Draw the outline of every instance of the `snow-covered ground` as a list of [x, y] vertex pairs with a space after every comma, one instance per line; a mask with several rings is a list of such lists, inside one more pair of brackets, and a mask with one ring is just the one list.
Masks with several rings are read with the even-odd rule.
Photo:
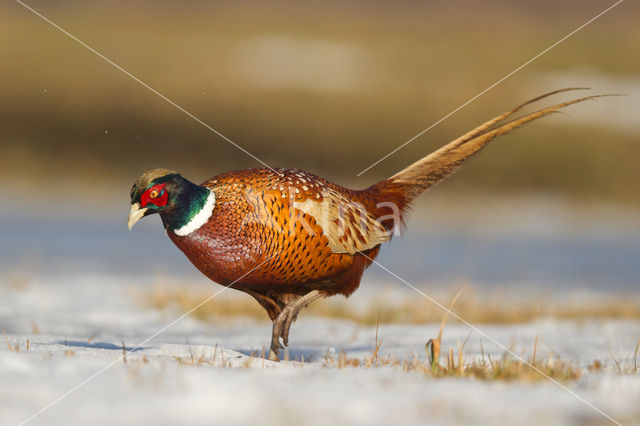
[[[113, 204], [123, 211], [81, 211], [76, 200], [61, 204], [73, 209], [60, 210], [5, 200], [0, 217], [0, 330], [5, 332], [8, 343], [0, 336], [0, 424], [58, 425], [295, 424], [612, 424], [596, 408], [625, 424], [640, 423], [640, 375], [618, 373], [617, 362], [624, 370], [633, 368], [633, 352], [640, 337], [640, 321], [607, 320], [558, 321], [549, 319], [514, 325], [476, 325], [491, 338], [529, 360], [535, 339], [539, 335], [537, 360], [552, 356], [572, 362], [584, 372], [579, 380], [565, 384], [572, 393], [547, 380], [530, 383], [433, 378], [420, 372], [403, 372], [399, 367], [339, 368], [327, 366], [325, 354], [367, 358], [375, 345], [375, 327], [302, 314], [292, 329], [290, 358], [295, 361], [272, 363], [255, 357], [268, 343], [271, 324], [245, 318], [205, 323], [188, 316], [174, 323], [181, 313], [154, 309], [139, 298], [157, 284], [157, 276], [200, 285], [214, 294], [222, 288], [203, 279], [166, 238], [156, 218], [142, 221], [131, 234], [126, 229], [127, 191]], [[378, 261], [409, 282], [442, 292], [460, 287], [450, 283], [471, 282], [479, 292], [505, 288], [510, 295], [524, 297], [545, 295], [555, 302], [584, 290], [591, 301], [600, 296], [637, 297], [640, 284], [640, 223], [637, 211], [573, 208], [553, 200], [513, 200], [504, 203], [474, 202], [459, 206], [433, 199], [416, 209], [407, 235], [384, 247]], [[392, 355], [399, 360], [425, 357], [425, 342], [437, 335], [439, 324], [411, 325], [381, 324], [381, 356]], [[376, 266], [366, 272], [360, 289], [348, 300], [351, 307], [365, 306], [382, 295], [390, 301], [423, 297]], [[479, 359], [482, 351], [496, 359], [505, 351], [468, 326], [449, 320], [443, 336], [444, 351], [469, 337], [464, 350], [467, 360]], [[599, 371], [589, 371], [586, 367], [598, 358], [605, 366]], [[218, 306], [226, 302], [227, 292], [209, 302]], [[425, 309], [441, 309], [424, 299]], [[429, 292], [446, 305], [451, 300]], [[123, 360], [122, 344], [130, 351]]]
[[[284, 424], [564, 424], [614, 424], [593, 407], [625, 424], [640, 423], [640, 375], [618, 373], [613, 358], [624, 368], [633, 367], [633, 351], [640, 334], [640, 321], [567, 321], [543, 320], [519, 325], [477, 325], [484, 333], [529, 359], [535, 336], [541, 336], [537, 357], [545, 357], [552, 350], [555, 357], [573, 362], [585, 372], [579, 380], [565, 384], [573, 394], [546, 379], [533, 383], [485, 382], [472, 379], [435, 379], [418, 372], [404, 372], [398, 367], [355, 368], [327, 367], [324, 354], [344, 351], [351, 357], [368, 357], [375, 343], [375, 328], [349, 322], [302, 315], [292, 329], [290, 361], [277, 364], [250, 356], [267, 345], [271, 324], [242, 318], [213, 324], [186, 317], [167, 328], [179, 315], [173, 312], [156, 310], [141, 304], [132, 291], [153, 281], [139, 276], [78, 273], [52, 276], [36, 275], [25, 282], [5, 276], [1, 278], [0, 329], [4, 330], [9, 344], [0, 343], [0, 420], [2, 424], [69, 425]], [[382, 324], [378, 332], [382, 341], [381, 355], [393, 355], [399, 359], [423, 357], [426, 340], [437, 335], [439, 324], [414, 325]], [[474, 331], [465, 348], [468, 359], [479, 358], [481, 349], [497, 358], [505, 351]], [[449, 348], [466, 339], [471, 330], [466, 325], [451, 323], [445, 329], [443, 348]], [[585, 368], [597, 358], [606, 366], [599, 372], [590, 372]], [[425, 309], [438, 309], [425, 300]], [[123, 359], [123, 343], [130, 352]], [[221, 288], [211, 285], [211, 295]]]

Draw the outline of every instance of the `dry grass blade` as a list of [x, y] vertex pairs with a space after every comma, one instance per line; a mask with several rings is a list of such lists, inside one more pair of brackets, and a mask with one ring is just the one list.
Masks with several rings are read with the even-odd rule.
[[3, 334], [5, 340], [8, 347], [10, 351], [14, 351], [14, 347], [11, 344], [6, 334], [3, 329], [2, 335]]
[[126, 347], [124, 342], [122, 340], [121, 345], [122, 355], [122, 359], [123, 363], [126, 363], [127, 361], [127, 357], [126, 359], [127, 352]]
[[371, 359], [371, 363], [377, 363], [378, 361], [378, 353], [382, 343], [382, 341], [378, 339], [379, 332], [379, 328], [381, 313], [380, 313], [378, 317], [378, 320], [376, 325], [375, 340], [375, 346]]
[[447, 318], [456, 302], [464, 289], [460, 289], [456, 294], [450, 304], [442, 319], [437, 339], [429, 339], [426, 345], [426, 349], [430, 356], [430, 362], [432, 366], [437, 366], [439, 362], [441, 343], [444, 327], [445, 327]]
[[623, 374], [623, 369], [622, 367], [615, 357], [611, 356], [613, 357], [611, 357], [617, 368], [619, 374]]

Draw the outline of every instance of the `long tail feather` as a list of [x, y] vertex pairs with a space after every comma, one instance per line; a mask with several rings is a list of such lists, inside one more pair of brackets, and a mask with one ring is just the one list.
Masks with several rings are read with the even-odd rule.
[[541, 95], [527, 101], [510, 110], [503, 113], [482, 124], [482, 125], [459, 137], [447, 145], [452, 147], [464, 143], [486, 131], [501, 121], [502, 121], [519, 111], [523, 108], [538, 101], [556, 94], [569, 91], [580, 90], [587, 90], [590, 88], [582, 87], [576, 88], [565, 88], [552, 91]]
[[399, 172], [388, 179], [373, 186], [401, 186], [407, 197], [409, 202], [418, 195], [425, 191], [452, 174], [469, 158], [486, 146], [489, 142], [498, 136], [503, 135], [527, 123], [550, 114], [570, 105], [607, 96], [618, 96], [610, 94], [588, 96], [557, 104], [537, 111], [501, 124], [496, 124], [509, 117], [525, 106], [554, 94], [570, 90], [577, 90], [574, 88], [567, 88], [554, 91], [535, 98], [490, 120], [468, 133], [458, 138]]
[[[550, 92], [532, 99], [496, 117], [449, 143], [389, 178], [376, 184], [365, 190], [373, 200], [386, 206], [391, 201], [400, 213], [400, 219], [403, 225], [408, 210], [413, 201], [418, 195], [432, 187], [455, 172], [465, 161], [483, 148], [492, 140], [532, 121], [550, 114], [558, 112], [563, 108], [573, 104], [606, 96], [621, 96], [612, 94], [588, 96], [554, 105], [506, 122], [503, 122], [524, 107], [554, 94], [583, 88], [567, 88]], [[388, 215], [388, 208], [379, 205], [377, 215], [382, 216]], [[382, 224], [388, 229], [398, 224], [388, 220]]]

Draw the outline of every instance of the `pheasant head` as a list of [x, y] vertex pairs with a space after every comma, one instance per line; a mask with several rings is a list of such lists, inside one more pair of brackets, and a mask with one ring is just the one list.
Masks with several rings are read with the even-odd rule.
[[207, 188], [197, 185], [189, 181], [176, 172], [168, 169], [153, 169], [142, 174], [133, 185], [130, 193], [131, 197], [131, 208], [128, 219], [128, 226], [130, 230], [142, 217], [157, 213], [161, 216], [165, 229], [173, 231], [178, 235], [186, 235], [201, 226], [211, 215], [215, 202], [215, 197], [212, 191]]

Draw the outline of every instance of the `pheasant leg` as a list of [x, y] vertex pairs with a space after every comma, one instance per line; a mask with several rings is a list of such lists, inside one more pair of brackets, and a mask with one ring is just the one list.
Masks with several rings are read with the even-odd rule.
[[282, 330], [281, 335], [284, 346], [288, 346], [288, 342], [289, 332], [292, 324], [297, 318], [298, 313], [312, 302], [323, 296], [316, 290], [315, 290], [302, 297], [291, 303], [291, 309], [286, 318]]
[[279, 361], [278, 352], [283, 347], [280, 341], [280, 337], [285, 346], [288, 344], [288, 338], [291, 325], [301, 310], [313, 301], [323, 296], [321, 294], [318, 290], [314, 290], [288, 304], [287, 304], [273, 322], [272, 337], [268, 359], [274, 361]]

